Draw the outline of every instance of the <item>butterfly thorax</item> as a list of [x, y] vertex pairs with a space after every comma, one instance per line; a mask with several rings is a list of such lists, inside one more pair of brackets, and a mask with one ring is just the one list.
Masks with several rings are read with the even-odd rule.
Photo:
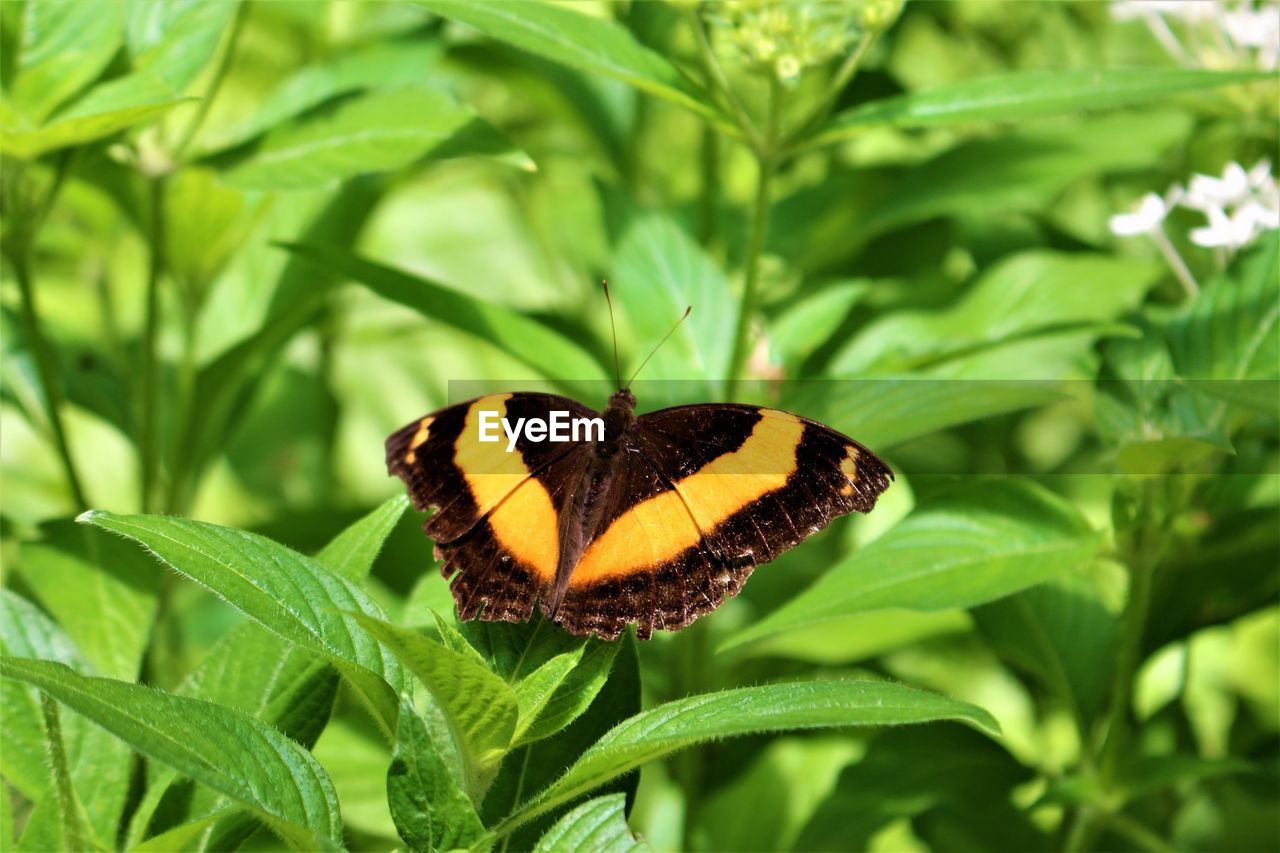
[[636, 419], [634, 412], [636, 400], [633, 394], [628, 390], [622, 389], [612, 395], [603, 414], [604, 424], [604, 441], [595, 444], [594, 453], [597, 457], [606, 458], [616, 455], [624, 444], [627, 436], [635, 425]]

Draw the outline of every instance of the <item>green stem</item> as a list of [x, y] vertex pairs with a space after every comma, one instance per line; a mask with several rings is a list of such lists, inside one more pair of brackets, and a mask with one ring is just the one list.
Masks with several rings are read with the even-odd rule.
[[763, 149], [764, 141], [747, 111], [732, 89], [712, 48], [700, 15], [696, 9], [689, 12], [690, 20], [696, 36], [705, 68], [715, 85], [714, 88], [719, 90], [732, 113], [735, 121], [742, 132], [748, 144], [759, 156]]
[[864, 56], [878, 33], [869, 31], [864, 33], [853, 50], [846, 58], [827, 87], [822, 98], [805, 119], [798, 124], [791, 138], [802, 138], [827, 116], [838, 100], [840, 95], [856, 73]]
[[771, 78], [769, 92], [769, 146], [757, 155], [758, 174], [748, 249], [744, 264], [744, 286], [740, 304], [728, 377], [727, 398], [733, 399], [750, 353], [751, 323], [755, 313], [760, 269], [760, 262], [767, 236], [771, 203], [772, 183], [777, 162], [772, 149], [778, 138], [781, 105], [780, 86], [776, 78]]
[[1100, 771], [1104, 784], [1109, 786], [1130, 737], [1129, 729], [1131, 702], [1149, 610], [1154, 563], [1148, 558], [1139, 555], [1130, 565], [1130, 589], [1122, 623], [1122, 633], [1116, 661], [1116, 672], [1111, 696], [1106, 737], [1101, 750]]
[[710, 124], [704, 124], [701, 139], [701, 190], [698, 212], [698, 241], [705, 247], [710, 247], [716, 239], [718, 230], [718, 212], [720, 188], [720, 151], [718, 134]]
[[57, 703], [48, 694], [41, 692], [40, 697], [50, 762], [55, 782], [53, 790], [61, 818], [64, 848], [70, 850], [88, 850], [97, 848], [89, 840], [80, 806], [72, 781], [60, 721]]
[[11, 251], [11, 260], [21, 295], [21, 311], [26, 334], [34, 355], [44, 393], [48, 419], [54, 441], [72, 497], [79, 510], [85, 510], [89, 507], [69, 445], [62, 417], [64, 400], [51, 348], [43, 333], [30, 268], [30, 259], [32, 240], [28, 237]]
[[165, 266], [164, 200], [165, 182], [163, 176], [152, 177], [149, 183], [150, 217], [150, 232], [148, 236], [150, 253], [140, 371], [141, 403], [139, 450], [140, 456], [140, 503], [142, 512], [149, 512], [157, 473], [159, 456], [157, 423], [158, 375], [156, 351], [159, 321], [159, 289]]

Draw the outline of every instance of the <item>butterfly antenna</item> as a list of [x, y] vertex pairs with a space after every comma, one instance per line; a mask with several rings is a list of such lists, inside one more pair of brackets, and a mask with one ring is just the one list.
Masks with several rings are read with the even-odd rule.
[[681, 317], [658, 343], [645, 358], [625, 386], [628, 390], [630, 386], [646, 364], [661, 347], [674, 333], [691, 313], [691, 306], [688, 306]]
[[620, 372], [616, 327], [610, 292], [608, 287], [607, 280], [602, 280], [602, 286], [608, 307], [610, 319], [613, 342], [613, 354], [615, 366], [615, 375], [620, 391], [622, 386]]

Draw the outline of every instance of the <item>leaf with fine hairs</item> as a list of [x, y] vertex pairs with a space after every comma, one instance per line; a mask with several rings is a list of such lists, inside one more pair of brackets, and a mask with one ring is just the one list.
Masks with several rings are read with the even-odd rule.
[[0, 675], [30, 683], [102, 726], [141, 752], [221, 792], [252, 811], [286, 841], [305, 849], [341, 847], [342, 827], [337, 797], [327, 774], [309, 752], [273, 728], [232, 709], [142, 686], [108, 679], [85, 677], [58, 663], [6, 657], [0, 660]]
[[554, 824], [539, 840], [533, 853], [576, 853], [580, 851], [603, 851], [607, 853], [629, 853], [652, 850], [649, 845], [636, 840], [627, 823], [625, 811], [626, 799], [624, 794], [612, 794], [591, 799], [574, 808]]
[[382, 616], [381, 608], [359, 587], [326, 569], [316, 561], [262, 536], [207, 523], [160, 515], [117, 515], [101, 511], [88, 511], [78, 519], [136, 541], [168, 565], [206, 587], [270, 631], [330, 660], [342, 673], [374, 711], [376, 718], [387, 732], [394, 731], [399, 693], [403, 686], [403, 673], [398, 661], [342, 611]]
[[964, 721], [989, 732], [998, 731], [998, 724], [986, 711], [971, 704], [889, 682], [840, 680], [772, 684], [686, 697], [646, 710], [618, 724], [581, 755], [561, 777], [516, 809], [494, 829], [499, 836], [639, 766], [695, 744], [724, 737], [786, 730], [870, 725], [879, 726], [946, 720]]

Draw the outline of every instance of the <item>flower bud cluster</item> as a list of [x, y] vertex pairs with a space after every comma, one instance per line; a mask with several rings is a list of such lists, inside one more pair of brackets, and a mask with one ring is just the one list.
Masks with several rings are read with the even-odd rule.
[[886, 28], [896, 15], [902, 0], [797, 0], [793, 3], [765, 0], [722, 0], [707, 7], [707, 20], [712, 25], [717, 52], [759, 73], [774, 75], [783, 85], [794, 86], [805, 70], [825, 63], [848, 52], [856, 38], [865, 30]]

